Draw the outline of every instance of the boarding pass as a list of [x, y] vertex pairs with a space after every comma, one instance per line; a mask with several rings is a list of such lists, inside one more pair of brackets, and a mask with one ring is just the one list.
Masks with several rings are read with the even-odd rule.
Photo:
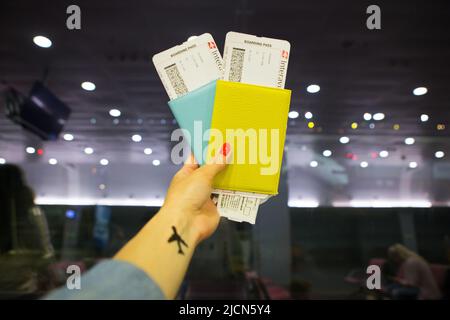
[[290, 50], [290, 44], [288, 41], [257, 36], [234, 32], [228, 32], [226, 36], [224, 51], [224, 80], [278, 88], [284, 88], [286, 79]]
[[187, 41], [181, 44], [154, 55], [152, 60], [165, 89], [171, 101], [172, 100], [181, 96], [213, 81], [223, 77], [223, 59], [212, 36], [208, 33], [205, 33], [192, 40]]
[[247, 222], [253, 224], [255, 224], [259, 206], [267, 200], [271, 196], [267, 195], [254, 193], [225, 190], [220, 190], [216, 189], [213, 192], [218, 211], [221, 216], [237, 222]]

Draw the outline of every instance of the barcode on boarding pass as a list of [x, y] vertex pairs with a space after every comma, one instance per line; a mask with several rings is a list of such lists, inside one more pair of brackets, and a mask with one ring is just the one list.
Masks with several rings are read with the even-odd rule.
[[176, 95], [179, 96], [186, 94], [188, 91], [187, 87], [180, 73], [176, 64], [175, 63], [173, 64], [168, 66], [164, 68], [166, 72], [170, 82], [175, 91]]
[[229, 81], [237, 82], [241, 82], [242, 76], [243, 67], [245, 50], [243, 49], [237, 48], [233, 48], [232, 51], [230, 70]]

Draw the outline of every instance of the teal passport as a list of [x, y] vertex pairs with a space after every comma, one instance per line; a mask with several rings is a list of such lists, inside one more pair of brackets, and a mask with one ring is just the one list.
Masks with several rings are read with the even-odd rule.
[[170, 108], [181, 129], [184, 129], [186, 133], [184, 138], [187, 140], [196, 159], [199, 164], [203, 164], [205, 159], [204, 159], [203, 151], [207, 149], [209, 138], [204, 136], [205, 132], [210, 128], [216, 88], [216, 80], [184, 95], [168, 102]]

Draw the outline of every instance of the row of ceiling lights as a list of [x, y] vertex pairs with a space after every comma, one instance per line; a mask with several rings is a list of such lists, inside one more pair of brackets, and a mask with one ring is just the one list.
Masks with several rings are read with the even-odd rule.
[[[48, 48], [52, 46], [52, 41], [48, 38], [44, 36], [40, 35], [33, 38], [33, 42], [38, 46], [44, 48]], [[96, 87], [95, 83], [88, 81], [80, 83], [83, 90], [90, 91], [95, 91]], [[121, 111], [117, 109], [111, 109], [109, 112], [110, 116], [117, 118], [121, 116]], [[62, 136], [65, 141], [74, 141], [74, 135], [67, 133]], [[131, 138], [133, 142], [142, 142], [142, 136], [138, 134], [134, 134]], [[94, 153], [94, 149], [90, 147], [86, 147], [84, 150], [84, 154], [90, 155]], [[109, 159], [104, 158], [99, 161], [100, 165], [105, 166], [109, 164]], [[144, 154], [149, 155], [153, 153], [153, 150], [150, 148], [144, 148]], [[34, 153], [35, 149], [32, 147], [27, 147], [26, 152], [30, 154]], [[54, 158], [49, 159], [49, 164], [55, 165], [59, 162]], [[157, 159], [154, 159], [151, 163], [155, 166], [159, 166], [161, 162]], [[0, 164], [6, 163], [6, 159], [0, 158]]]

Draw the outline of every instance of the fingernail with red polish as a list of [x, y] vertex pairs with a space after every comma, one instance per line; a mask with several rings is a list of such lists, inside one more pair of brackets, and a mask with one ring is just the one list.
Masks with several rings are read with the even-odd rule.
[[228, 143], [224, 143], [222, 147], [222, 152], [223, 156], [227, 156], [230, 151], [231, 147], [230, 149], [230, 144]]

